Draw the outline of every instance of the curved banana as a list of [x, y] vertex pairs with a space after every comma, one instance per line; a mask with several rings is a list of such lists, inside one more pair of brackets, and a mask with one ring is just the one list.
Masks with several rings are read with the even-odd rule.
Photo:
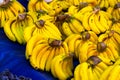
[[15, 41], [16, 41], [16, 38], [11, 29], [11, 25], [15, 20], [15, 18], [13, 18], [9, 20], [5, 23], [4, 28], [3, 28], [6, 35], [10, 40]]

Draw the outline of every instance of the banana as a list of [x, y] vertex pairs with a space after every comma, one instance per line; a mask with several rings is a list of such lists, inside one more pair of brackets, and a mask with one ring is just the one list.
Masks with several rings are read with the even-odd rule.
[[[75, 52], [74, 48], [75, 50], [74, 45], [76, 41], [77, 40], [81, 38], [81, 35], [77, 34], [73, 34], [74, 36], [75, 37], [71, 37], [71, 34], [68, 38], [70, 39], [66, 42], [67, 41], [65, 41], [68, 45], [69, 51], [70, 53], [74, 53]], [[69, 38], [69, 37], [70, 37], [71, 38]]]
[[81, 80], [80, 74], [80, 70], [81, 66], [79, 63], [75, 68], [74, 73], [74, 80]]
[[62, 36], [62, 35], [58, 28], [56, 27], [58, 26], [56, 26], [52, 23], [48, 21], [44, 22], [47, 23], [45, 25], [49, 26], [51, 28], [55, 31], [57, 35]]
[[68, 8], [68, 14], [75, 16], [73, 15], [76, 14], [78, 12], [78, 8], [76, 6], [72, 5]]
[[1, 12], [1, 25], [0, 26], [1, 28], [5, 26], [4, 25], [6, 22], [6, 18], [4, 12], [4, 8]]
[[[42, 58], [38, 60], [40, 60], [39, 63], [39, 68], [44, 71], [45, 69], [45, 65], [46, 67], [47, 60], [49, 57], [49, 56], [51, 53], [52, 48], [48, 45], [50, 47], [43, 53], [45, 54], [41, 53], [39, 54], [44, 54], [40, 57]], [[38, 58], [40, 58], [39, 56]]]
[[79, 59], [80, 63], [84, 62], [89, 58], [87, 57], [89, 46], [94, 44], [91, 43], [93, 42], [87, 41], [89, 42], [85, 42], [83, 45], [79, 45], [78, 48]]
[[113, 61], [115, 61], [114, 52], [113, 54], [110, 48], [106, 48], [106, 54], [109, 56], [107, 57]]
[[71, 22], [67, 23], [69, 24], [69, 27], [73, 33], [78, 33], [78, 32], [74, 27]]
[[61, 45], [64, 49], [64, 52], [67, 54], [69, 54], [69, 48], [66, 42], [64, 40]]
[[[88, 72], [87, 74], [89, 65], [87, 62], [83, 62], [82, 64], [81, 62], [81, 66], [79, 74], [80, 75], [80, 79], [83, 80], [88, 80]], [[85, 77], [84, 78], [84, 76], [85, 76]]]
[[[77, 19], [83, 22], [85, 21], [83, 21], [84, 19], [84, 15], [89, 12], [93, 11], [93, 10], [92, 6], [86, 6], [84, 7], [78, 11], [79, 12], [73, 15], [76, 19]], [[86, 16], [87, 16], [87, 15], [86, 14]], [[86, 20], [87, 22], [87, 19]]]
[[33, 33], [36, 28], [34, 24], [32, 24], [32, 25], [25, 28], [24, 31], [24, 38], [26, 42], [29, 41], [29, 40], [32, 36]]
[[115, 4], [115, 0], [113, 2], [112, 0], [108, 0], [110, 6], [113, 7], [114, 7], [116, 3]]
[[73, 0], [73, 4], [76, 6], [79, 5], [80, 1], [79, 3], [79, 0]]
[[105, 5], [104, 5], [107, 10], [109, 6], [109, 4], [108, 0], [104, 0]]
[[107, 12], [111, 14], [112, 14], [112, 13], [114, 9], [113, 7], [108, 7], [106, 11]]
[[100, 5], [99, 3], [100, 8], [106, 7], [105, 6], [105, 0], [101, 0]]
[[74, 50], [75, 56], [77, 59], [79, 55], [77, 51], [79, 44], [81, 44], [82, 41], [80, 40], [76, 40], [74, 44]]
[[117, 80], [118, 78], [118, 76], [120, 72], [120, 65], [115, 65], [112, 69], [108, 76], [108, 80]]
[[[60, 32], [55, 31], [51, 26], [47, 25], [45, 25], [44, 28], [46, 28], [47, 32], [48, 30], [49, 36], [54, 36], [50, 38], [54, 38], [59, 40], [63, 39], [61, 38], [61, 34], [58, 33]], [[56, 28], [56, 27], [55, 26], [55, 28]]]
[[46, 42], [43, 40], [41, 41], [40, 39], [41, 43], [40, 41], [39, 44], [35, 46], [31, 54], [30, 59], [30, 64], [31, 64], [33, 68], [38, 69], [36, 61], [36, 59], [40, 51], [48, 45], [44, 44]]
[[26, 55], [26, 59], [29, 59], [30, 55], [31, 56], [33, 48], [35, 47], [35, 45], [39, 40], [44, 39], [46, 39], [41, 35], [42, 36], [35, 35], [37, 36], [32, 36], [31, 39], [27, 42], [26, 46], [26, 50], [25, 55]]
[[[102, 61], [103, 62], [108, 65], [113, 65], [115, 61], [114, 61], [110, 59], [108, 59], [100, 55], [98, 56]], [[102, 54], [102, 53], [101, 52], [101, 54]]]
[[74, 34], [73, 33], [69, 27], [69, 24], [66, 22], [64, 22], [61, 27], [62, 27], [63, 33], [64, 34], [67, 36], [72, 35], [70, 34]]
[[50, 68], [52, 67], [50, 67], [52, 59], [55, 57], [55, 48], [53, 47], [49, 55], [49, 59], [48, 57], [45, 68], [46, 71], [50, 71]]
[[90, 36], [89, 40], [95, 43], [97, 43], [98, 39], [98, 36], [94, 33], [96, 32], [90, 31], [87, 32], [91, 35]]
[[89, 18], [91, 14], [92, 16], [92, 12], [86, 12], [83, 17], [82, 23], [86, 31], [87, 29], [88, 31], [91, 30], [91, 29], [89, 25]]
[[88, 80], [96, 80], [93, 73], [92, 67], [88, 67], [88, 72], [87, 70], [88, 74]]
[[[55, 76], [54, 74], [55, 78], [57, 76], [58, 79], [63, 80], [67, 79], [67, 77], [65, 73], [63, 72], [62, 65], [63, 67], [62, 63], [64, 58], [65, 58], [65, 54], [63, 54], [56, 56], [52, 61], [51, 68], [53, 68], [56, 74]], [[51, 69], [52, 74], [53, 72], [53, 70]], [[55, 66], [52, 66], [53, 65]]]
[[111, 51], [114, 56], [115, 60], [119, 58], [119, 53], [114, 47], [108, 46], [108, 47]]
[[28, 11], [33, 11], [31, 12], [35, 11], [35, 4], [38, 3], [38, 0], [30, 0], [28, 3], [28, 7], [27, 5]]
[[[105, 15], [105, 13], [103, 13], [103, 11], [100, 11], [99, 14], [101, 15], [99, 17], [100, 17], [100, 22], [102, 24], [102, 26], [104, 26], [104, 27], [106, 30], [109, 30], [110, 29], [110, 26], [108, 25], [108, 21], [111, 21], [105, 18], [105, 16], [102, 15]], [[108, 21], [107, 20], [108, 20]]]
[[71, 23], [75, 29], [76, 29], [78, 33], [83, 32], [85, 30], [81, 23], [81, 22], [76, 19], [72, 19], [71, 22]]
[[24, 26], [23, 22], [17, 22], [16, 25], [16, 30], [18, 34], [18, 36], [22, 41], [22, 43], [20, 44], [25, 44], [26, 42], [23, 35], [23, 24]]
[[96, 14], [94, 18], [95, 18], [95, 24], [100, 31], [102, 33], [106, 31], [106, 28], [100, 23], [99, 18], [100, 20], [100, 15], [98, 14]]
[[96, 33], [96, 34], [100, 34], [100, 31], [95, 24], [95, 19], [94, 18], [96, 14], [94, 13], [92, 13], [89, 18], [89, 23], [88, 23], [92, 31]]
[[41, 8], [41, 2], [37, 2], [35, 5], [35, 11], [43, 10]]
[[11, 30], [15, 36], [17, 41], [18, 41], [18, 43], [22, 44], [23, 42], [19, 35], [18, 30], [17, 32], [18, 24], [17, 26], [17, 21], [13, 22], [13, 24], [11, 26]]
[[104, 62], [100, 62], [100, 63], [96, 65], [101, 68], [103, 70], [107, 69], [108, 67]]
[[11, 29], [11, 25], [15, 20], [15, 18], [12, 18], [10, 19], [5, 23], [4, 28], [3, 28], [6, 35], [9, 39], [15, 42], [16, 40], [16, 38]]
[[[47, 45], [40, 51], [39, 52], [39, 53], [36, 58], [36, 67], [41, 70], [44, 70], [44, 64], [42, 68], [40, 65], [42, 57], [44, 54], [44, 53], [48, 52], [47, 51], [50, 47], [51, 46]], [[48, 44], [46, 43], [45, 43], [43, 44]]]
[[102, 74], [100, 78], [100, 80], [107, 80], [108, 78], [109, 73], [110, 73], [114, 66], [112, 65], [113, 66], [109, 66]]
[[115, 32], [113, 36], [117, 43], [120, 44], [119, 39], [120, 41], [120, 36], [119, 38], [120, 34], [116, 32]]
[[17, 15], [13, 14], [15, 13], [11, 11], [9, 7], [6, 9], [6, 12], [9, 18], [15, 17]]
[[25, 7], [19, 2], [17, 1], [13, 1], [11, 4], [11, 6], [18, 12], [16, 13], [21, 13], [26, 11]]

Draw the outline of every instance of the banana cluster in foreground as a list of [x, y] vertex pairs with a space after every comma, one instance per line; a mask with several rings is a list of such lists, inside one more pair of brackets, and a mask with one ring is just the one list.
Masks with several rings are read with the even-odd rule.
[[[4, 31], [7, 37], [12, 41], [26, 46], [25, 55], [26, 58], [34, 69], [42, 71], [46, 71], [51, 72], [51, 73], [55, 79], [62, 80], [115, 80], [119, 80], [120, 78], [119, 76], [120, 72], [120, 0], [29, 0], [27, 10], [16, 0], [4, 0], [4, 2], [0, 4], [0, 26]], [[75, 65], [74, 60], [77, 60], [79, 63]]]

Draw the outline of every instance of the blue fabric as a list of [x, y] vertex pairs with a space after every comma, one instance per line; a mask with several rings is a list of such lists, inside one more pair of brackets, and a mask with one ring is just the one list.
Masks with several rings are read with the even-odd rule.
[[[28, 77], [33, 79], [31, 80], [58, 80], [54, 78], [50, 72], [36, 71], [38, 70], [33, 69], [29, 63], [30, 62], [26, 60], [25, 57], [25, 45], [21, 45], [16, 42], [13, 42], [8, 39], [5, 34], [3, 30], [4, 29], [0, 29], [0, 72], [1, 72], [7, 69], [14, 74], [18, 75], [18, 76], [22, 75]], [[28, 1], [26, 0], [17, 0], [21, 3], [27, 8], [27, 5]], [[76, 66], [78, 63], [79, 62], [75, 62], [74, 65]]]

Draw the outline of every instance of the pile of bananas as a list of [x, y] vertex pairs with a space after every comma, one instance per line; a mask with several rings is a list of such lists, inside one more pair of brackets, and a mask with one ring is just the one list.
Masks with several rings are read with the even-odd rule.
[[[0, 5], [0, 26], [4, 31], [6, 35], [11, 41], [16, 42], [17, 42], [22, 45], [26, 45], [26, 49], [25, 54], [26, 58], [34, 69], [39, 70], [51, 72], [51, 73], [56, 79], [63, 80], [68, 80], [66, 79], [75, 80], [119, 80], [120, 78], [119, 76], [120, 72], [120, 0], [29, 0], [27, 10], [16, 0], [3, 0], [3, 1]], [[78, 60], [79, 64], [78, 65], [74, 65], [74, 59]]]

